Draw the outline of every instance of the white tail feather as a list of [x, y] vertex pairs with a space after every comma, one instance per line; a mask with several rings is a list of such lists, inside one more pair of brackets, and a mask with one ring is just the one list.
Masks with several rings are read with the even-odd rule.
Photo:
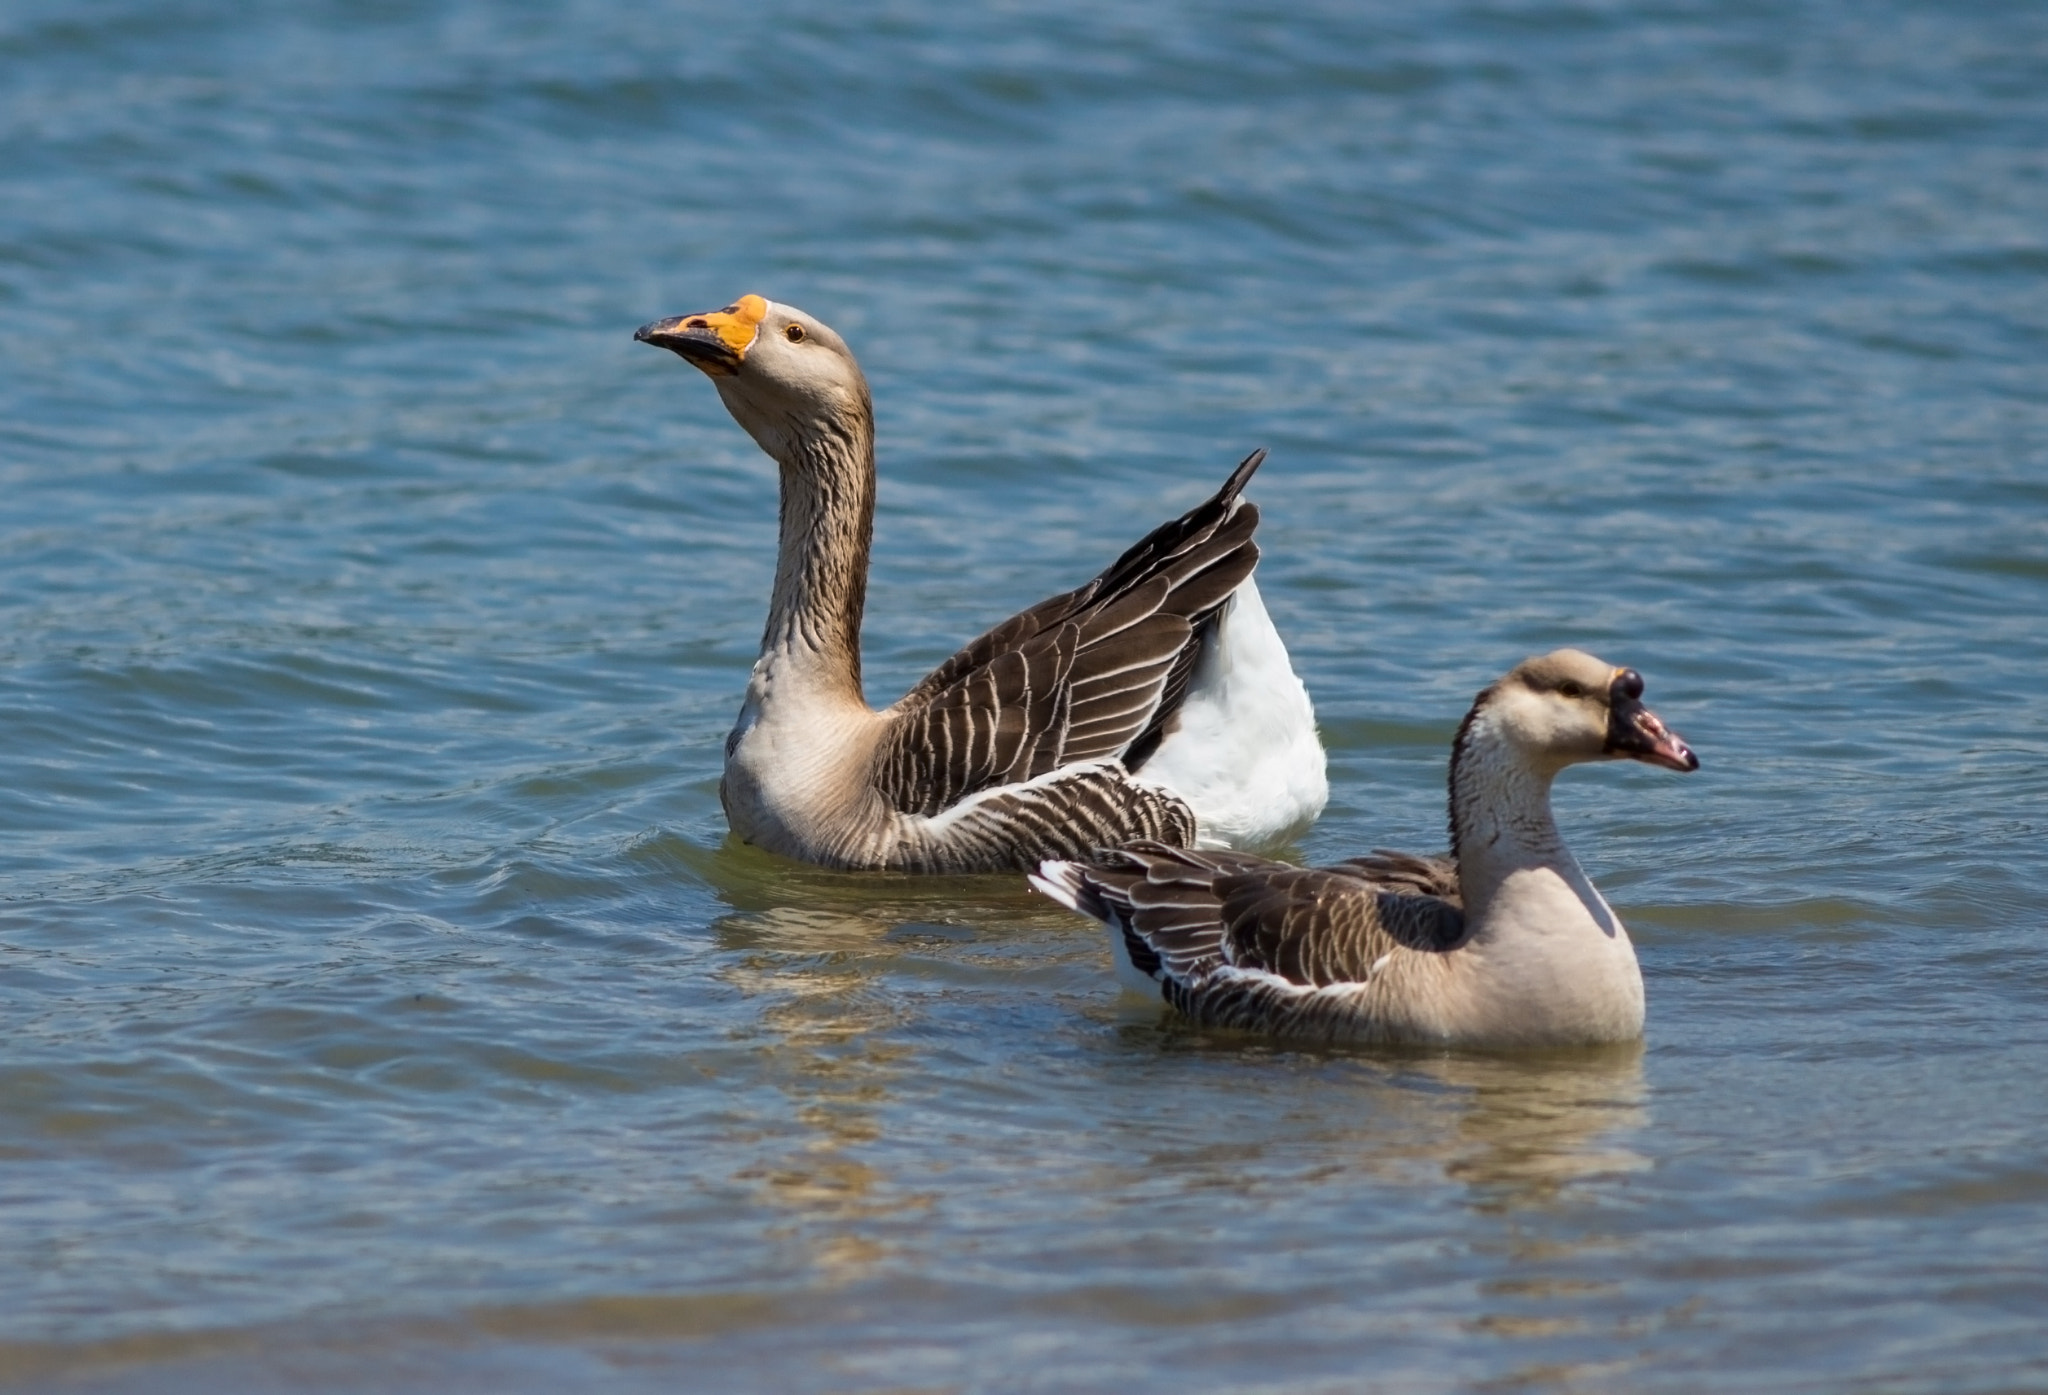
[[1165, 786], [1184, 798], [1197, 816], [1201, 846], [1261, 851], [1285, 844], [1307, 830], [1328, 800], [1326, 761], [1308, 695], [1263, 604], [1254, 579], [1248, 579], [1234, 592], [1196, 669], [1172, 732], [1139, 771], [1137, 778]]
[[1079, 864], [1056, 860], [1048, 860], [1041, 863], [1037, 871], [1027, 874], [1028, 882], [1039, 891], [1068, 909], [1091, 918], [1100, 918], [1082, 906], [1082, 898], [1084, 894], [1083, 869]]

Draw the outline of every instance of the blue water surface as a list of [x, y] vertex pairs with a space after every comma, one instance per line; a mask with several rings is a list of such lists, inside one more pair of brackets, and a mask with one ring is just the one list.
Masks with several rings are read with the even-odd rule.
[[[1090, 4], [7, 0], [0, 39], [0, 1387], [92, 1391], [2015, 1391], [2048, 1379], [2048, 8], [1919, 0]], [[1194, 1032], [1116, 995], [1101, 934], [1006, 879], [915, 881], [796, 868], [728, 841], [715, 786], [774, 569], [775, 473], [691, 369], [630, 341], [636, 325], [754, 291], [804, 308], [847, 334], [875, 387], [882, 473], [865, 670], [879, 704], [996, 618], [1080, 581], [1263, 444], [1261, 587], [1319, 707], [1334, 794], [1302, 857], [1441, 846], [1446, 746], [1472, 693], [1524, 654], [1570, 643], [1636, 667], [1705, 770], [1591, 769], [1560, 782], [1561, 820], [1639, 943], [1652, 1015], [1642, 1049], [1541, 1059], [1307, 1051]]]

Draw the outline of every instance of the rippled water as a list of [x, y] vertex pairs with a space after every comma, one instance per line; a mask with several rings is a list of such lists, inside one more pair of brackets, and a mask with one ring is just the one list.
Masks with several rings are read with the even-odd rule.
[[[335, 4], [16, 0], [0, 16], [0, 1384], [87, 1390], [2016, 1390], [2048, 1387], [2048, 862], [2048, 11], [2027, 3], [1050, 5]], [[876, 387], [884, 460], [867, 674], [884, 701], [987, 622], [1080, 579], [1263, 443], [1264, 593], [1320, 705], [1336, 797], [1302, 855], [1440, 845], [1446, 742], [1471, 693], [1521, 655], [1568, 641], [1638, 667], [1705, 771], [1574, 771], [1559, 800], [1582, 857], [1637, 933], [1652, 1009], [1642, 1049], [1537, 1059], [1296, 1051], [1189, 1031], [1116, 997], [1101, 936], [1003, 879], [926, 882], [815, 873], [725, 843], [715, 779], [773, 568], [774, 473], [686, 366], [630, 342], [635, 325], [752, 290], [803, 306], [848, 334]]]

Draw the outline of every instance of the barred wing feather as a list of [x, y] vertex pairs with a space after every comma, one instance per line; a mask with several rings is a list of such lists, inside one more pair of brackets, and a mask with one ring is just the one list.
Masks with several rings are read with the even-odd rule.
[[1219, 878], [1213, 885], [1220, 904], [1228, 960], [1234, 967], [1264, 970], [1301, 986], [1326, 987], [1369, 980], [1377, 963], [1397, 949], [1446, 950], [1461, 938], [1465, 921], [1461, 907], [1440, 897], [1385, 887], [1350, 867], [1302, 868], [1270, 864], [1266, 869]]
[[[1456, 900], [1380, 883], [1357, 863], [1307, 869], [1242, 853], [1193, 850], [1141, 842], [1100, 852], [1095, 866], [1067, 865], [1054, 894], [1119, 930], [1135, 967], [1194, 997], [1242, 971], [1256, 971], [1306, 989], [1367, 982], [1382, 958], [1400, 948], [1440, 952], [1462, 940], [1465, 916]], [[1430, 873], [1429, 861], [1400, 854], [1377, 854], [1358, 863], [1390, 858], [1389, 866], [1405, 878]], [[1208, 1021], [1209, 1014], [1192, 1003], [1188, 1010]]]
[[1085, 586], [1041, 603], [985, 633], [928, 676], [889, 711], [890, 725], [876, 749], [873, 784], [900, 812], [935, 816], [977, 792], [1035, 779], [1070, 765], [1115, 758], [1135, 770], [1167, 731], [1196, 664], [1207, 625], [1255, 567], [1257, 508], [1238, 497], [1265, 454], [1248, 456], [1216, 495], [1191, 512], [1156, 529]]

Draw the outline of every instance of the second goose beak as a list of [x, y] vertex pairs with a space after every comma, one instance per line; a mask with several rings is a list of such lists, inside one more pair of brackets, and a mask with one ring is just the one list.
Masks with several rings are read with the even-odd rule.
[[1659, 717], [1641, 702], [1644, 684], [1640, 674], [1631, 669], [1623, 669], [1616, 674], [1610, 689], [1610, 722], [1605, 749], [1608, 753], [1682, 772], [1691, 772], [1700, 768], [1700, 760], [1681, 738], [1667, 727]]

